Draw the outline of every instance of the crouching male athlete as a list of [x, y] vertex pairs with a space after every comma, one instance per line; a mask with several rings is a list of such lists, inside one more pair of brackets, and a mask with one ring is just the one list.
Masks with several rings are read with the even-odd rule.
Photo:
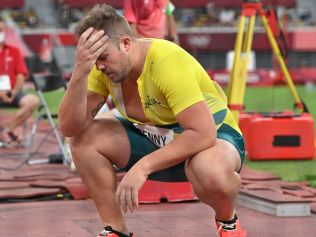
[[[217, 227], [220, 236], [245, 236], [235, 212], [235, 202], [241, 181], [238, 173], [245, 155], [243, 137], [231, 113], [227, 107], [224, 93], [208, 75], [202, 67], [191, 55], [174, 43], [159, 39], [137, 39], [125, 19], [116, 13], [115, 9], [107, 5], [97, 5], [76, 25], [76, 32], [79, 36], [74, 69], [67, 91], [60, 105], [58, 115], [61, 130], [65, 136], [72, 137], [71, 150], [75, 164], [97, 208], [105, 228], [98, 236], [118, 237], [133, 236], [129, 231], [124, 221], [122, 212], [133, 211], [138, 205], [138, 192], [147, 179], [167, 181], [187, 181], [191, 182], [197, 197], [215, 210]], [[122, 116], [93, 119], [105, 102], [109, 94]], [[117, 187], [116, 174], [112, 164], [128, 172]]]

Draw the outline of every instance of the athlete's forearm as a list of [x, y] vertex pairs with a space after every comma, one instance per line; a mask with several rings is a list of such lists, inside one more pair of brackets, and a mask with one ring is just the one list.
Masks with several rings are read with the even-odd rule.
[[92, 99], [88, 98], [88, 93], [87, 86], [88, 76], [96, 63], [97, 59], [100, 55], [109, 45], [108, 37], [103, 30], [96, 30], [91, 27], [82, 33], [78, 41], [77, 49], [75, 59], [75, 64], [72, 76], [68, 88], [59, 108], [59, 116], [60, 128], [64, 135], [69, 136], [76, 136], [86, 129], [86, 128], [93, 119], [89, 110], [95, 103], [99, 97], [95, 96]]
[[61, 132], [66, 136], [72, 137], [77, 135], [81, 133], [85, 129], [87, 121], [87, 77], [88, 75], [81, 74], [83, 75], [77, 74], [75, 70], [71, 78], [68, 87], [64, 96], [60, 104], [58, 112], [58, 118]]
[[207, 133], [199, 133], [193, 130], [186, 130], [177, 137], [177, 138], [167, 145], [141, 159], [136, 165], [140, 165], [145, 170], [148, 175], [155, 172], [168, 168], [184, 161], [202, 151], [206, 149], [210, 148], [215, 145], [216, 139], [215, 132], [212, 136]]
[[152, 153], [140, 160], [140, 165], [144, 166], [144, 170], [148, 170], [149, 174], [172, 166], [192, 157], [197, 154], [205, 150], [214, 146], [216, 141], [216, 129], [215, 122], [206, 102], [205, 101], [201, 101], [185, 109], [176, 116], [177, 120], [184, 131], [175, 138], [172, 142], [160, 149]]

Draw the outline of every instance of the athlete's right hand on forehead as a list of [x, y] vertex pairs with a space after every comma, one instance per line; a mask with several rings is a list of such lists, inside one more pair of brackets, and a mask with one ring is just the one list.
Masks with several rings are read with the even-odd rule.
[[96, 30], [90, 27], [80, 36], [77, 46], [76, 57], [76, 66], [79, 66], [75, 69], [83, 70], [86, 74], [90, 72], [97, 59], [104, 51], [108, 45], [108, 38], [104, 31], [102, 30]]

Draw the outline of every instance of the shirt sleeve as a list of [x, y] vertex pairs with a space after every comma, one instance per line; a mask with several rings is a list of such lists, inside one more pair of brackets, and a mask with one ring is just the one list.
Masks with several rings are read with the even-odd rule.
[[16, 49], [15, 52], [15, 56], [16, 64], [15, 71], [16, 75], [19, 74], [27, 75], [28, 74], [28, 70], [24, 59], [20, 51], [21, 50]]
[[137, 20], [136, 15], [134, 10], [133, 5], [131, 0], [124, 0], [123, 4], [124, 10], [124, 15], [126, 19], [128, 22], [133, 24], [137, 23]]
[[103, 96], [106, 97], [108, 96], [109, 92], [108, 88], [109, 84], [106, 78], [102, 72], [96, 69], [95, 65], [88, 77], [88, 90], [94, 92]]
[[158, 86], [161, 91], [164, 95], [171, 109], [175, 115], [179, 114], [182, 111], [192, 105], [198, 102], [205, 100], [202, 92], [199, 85], [199, 70], [195, 69], [199, 66], [196, 61], [190, 56], [180, 51], [173, 53], [161, 61], [158, 66], [154, 72], [153, 78], [157, 78], [155, 82]]

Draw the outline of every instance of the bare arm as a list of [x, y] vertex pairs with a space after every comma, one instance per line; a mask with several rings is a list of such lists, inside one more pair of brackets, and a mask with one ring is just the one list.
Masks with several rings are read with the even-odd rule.
[[14, 88], [12, 89], [12, 93], [14, 96], [20, 91], [21, 91], [22, 88], [25, 80], [25, 75], [23, 74], [18, 74], [16, 77], [16, 82]]
[[4, 93], [3, 97], [2, 95], [2, 100], [7, 103], [12, 103], [12, 102], [16, 96], [18, 92], [20, 92], [23, 86], [25, 79], [25, 75], [20, 73], [16, 77], [16, 82], [14, 88], [8, 93]]
[[199, 102], [191, 106], [178, 114], [176, 118], [179, 123], [184, 130], [175, 140], [166, 146], [148, 155], [139, 161], [135, 166], [140, 166], [148, 175], [152, 173], [172, 166], [179, 163], [200, 152], [215, 145], [216, 139], [216, 127], [212, 116], [205, 101]]
[[177, 44], [179, 44], [178, 36], [177, 32], [175, 19], [173, 13], [175, 8], [171, 1], [168, 1], [166, 11], [166, 39], [173, 42]]
[[91, 28], [90, 28], [82, 34], [78, 42], [74, 69], [66, 92], [59, 107], [58, 116], [61, 132], [66, 136], [71, 137], [76, 136], [86, 129], [86, 128], [93, 119], [92, 112], [97, 106], [103, 98], [102, 96], [92, 92], [88, 92], [87, 85], [88, 76], [100, 54], [104, 51], [107, 46], [107, 36], [105, 36], [103, 31], [95, 31]]
[[179, 41], [176, 27], [176, 23], [173, 15], [171, 14], [166, 16], [166, 23], [167, 39], [177, 44], [179, 44]]

